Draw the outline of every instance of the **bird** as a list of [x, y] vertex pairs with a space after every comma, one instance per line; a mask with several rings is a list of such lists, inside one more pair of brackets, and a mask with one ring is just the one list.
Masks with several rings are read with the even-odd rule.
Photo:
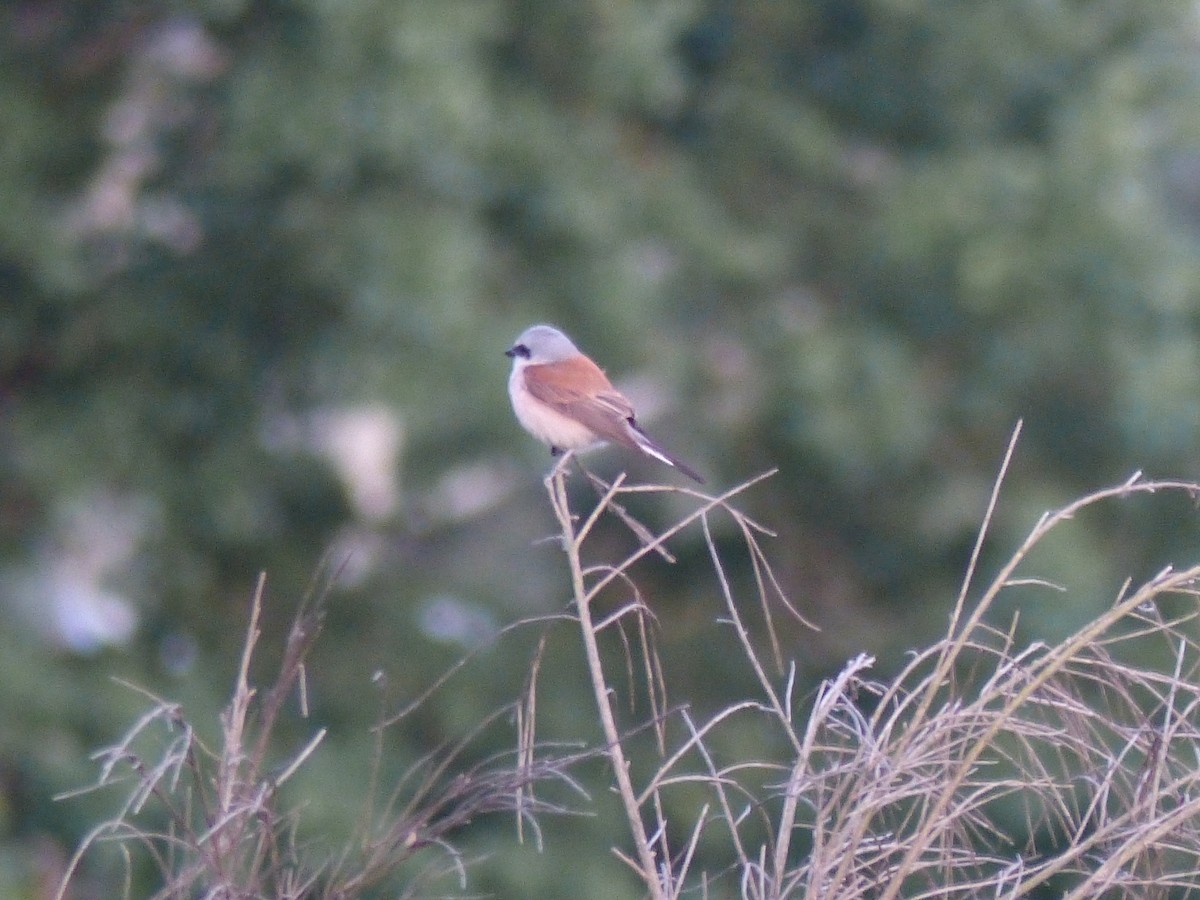
[[559, 328], [546, 324], [535, 324], [526, 329], [504, 354], [514, 361], [508, 384], [511, 402], [518, 421], [531, 435], [548, 445], [554, 456], [605, 442], [620, 444], [666, 463], [702, 485], [705, 481], [695, 470], [670, 454], [639, 426], [631, 402], [614, 387], [602, 369], [586, 355]]

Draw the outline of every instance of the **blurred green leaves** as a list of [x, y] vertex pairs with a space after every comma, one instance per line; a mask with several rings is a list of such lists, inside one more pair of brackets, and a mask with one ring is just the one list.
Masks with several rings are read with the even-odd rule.
[[[1037, 510], [1141, 468], [1159, 475], [1195, 474], [1198, 297], [1194, 13], [1188, 4], [855, 2], [566, 5], [533, 0], [148, 3], [10, 3], [0, 17], [0, 604], [28, 611], [27, 574], [78, 556], [61, 523], [99, 495], [146, 512], [145, 534], [130, 561], [86, 570], [130, 603], [141, 623], [133, 642], [81, 659], [32, 626], [27, 661], [0, 685], [6, 733], [45, 733], [16, 702], [46, 685], [84, 685], [115, 670], [149, 683], [226, 682], [254, 575], [264, 568], [285, 607], [328, 551], [348, 572], [329, 632], [330, 715], [362, 725], [359, 690], [378, 666], [404, 668], [412, 689], [463, 648], [421, 627], [421, 613], [442, 597], [505, 620], [560, 609], [566, 597], [554, 554], [536, 543], [549, 529], [539, 479], [548, 460], [510, 419], [501, 351], [531, 321], [556, 322], [636, 393], [657, 435], [721, 484], [780, 467], [754, 513], [786, 536], [776, 545], [797, 604], [827, 616], [823, 646], [897, 653], [944, 620], [1010, 430], [1027, 421], [992, 538], [1002, 554], [1026, 532]], [[1048, 576], [1078, 583], [1084, 604], [1107, 604], [1102, 588], [1188, 544], [1191, 524], [1181, 521], [1088, 522], [1045, 562]], [[345, 412], [367, 409], [389, 415], [395, 446], [358, 470], [385, 471], [380, 515], [364, 509], [353, 463], [337, 467], [328, 446]], [[105, 699], [87, 713], [65, 709], [52, 725], [70, 745], [124, 711]], [[672, 613], [702, 590], [680, 570], [655, 582]], [[720, 660], [680, 666], [680, 695], [720, 678]], [[497, 682], [516, 693], [526, 659], [517, 653], [496, 661]], [[588, 725], [567, 694], [552, 701], [569, 736]], [[680, 657], [711, 617], [688, 609]], [[617, 452], [604, 452], [596, 468], [646, 473]], [[58, 824], [52, 839], [67, 845], [87, 823]], [[491, 699], [496, 684], [463, 686]], [[874, 627], [889, 616], [914, 628]]]

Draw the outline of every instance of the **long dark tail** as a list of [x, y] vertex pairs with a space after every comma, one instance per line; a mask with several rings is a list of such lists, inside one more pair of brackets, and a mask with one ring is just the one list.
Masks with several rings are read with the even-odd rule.
[[646, 434], [631, 417], [629, 421], [631, 435], [638, 448], [649, 455], [673, 467], [700, 484], [704, 484], [705, 480], [701, 475], [689, 466], [670, 454]]

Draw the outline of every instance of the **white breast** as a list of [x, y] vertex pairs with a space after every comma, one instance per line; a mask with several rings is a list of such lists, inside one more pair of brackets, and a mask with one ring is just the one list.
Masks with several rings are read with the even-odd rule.
[[565, 450], [581, 449], [597, 442], [597, 437], [594, 432], [572, 419], [563, 415], [532, 396], [526, 389], [523, 366], [515, 366], [509, 378], [510, 399], [517, 418], [523, 427], [535, 437], [548, 445]]

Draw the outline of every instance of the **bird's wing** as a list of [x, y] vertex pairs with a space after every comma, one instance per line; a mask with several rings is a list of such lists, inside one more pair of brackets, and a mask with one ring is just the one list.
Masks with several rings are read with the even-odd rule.
[[668, 453], [638, 426], [631, 403], [614, 388], [604, 372], [587, 357], [581, 355], [567, 360], [546, 364], [526, 366], [523, 371], [526, 388], [533, 397], [557, 412], [582, 424], [598, 437], [639, 450], [675, 467], [699, 483], [705, 482], [697, 472]]
[[581, 355], [553, 363], [526, 366], [524, 370], [525, 386], [532, 396], [561, 414], [576, 420], [600, 437], [628, 445], [633, 443], [627, 427], [634, 414], [632, 406], [626, 398], [614, 388], [604, 372], [587, 357]]

